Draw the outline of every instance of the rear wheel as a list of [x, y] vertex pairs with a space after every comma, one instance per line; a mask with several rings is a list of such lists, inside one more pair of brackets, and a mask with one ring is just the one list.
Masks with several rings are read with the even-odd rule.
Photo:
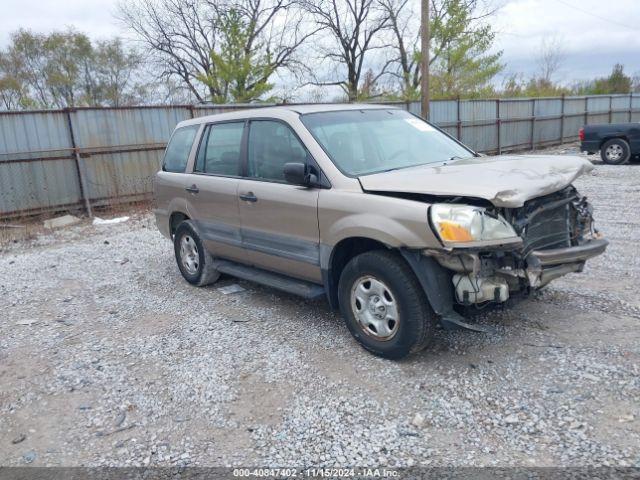
[[392, 359], [399, 359], [425, 348], [433, 338], [436, 322], [435, 316], [416, 277], [404, 260], [396, 253], [379, 250], [364, 253], [353, 258], [344, 268], [339, 282], [338, 293], [340, 310], [351, 333], [364, 348], [379, 356]]
[[213, 258], [209, 252], [203, 246], [201, 239], [190, 220], [179, 223], [174, 236], [174, 250], [177, 263], [182, 276], [190, 283], [197, 286], [204, 286], [213, 283], [219, 278], [220, 274], [213, 266]]
[[608, 164], [617, 165], [622, 164], [628, 161], [631, 155], [629, 143], [622, 139], [617, 138], [609, 140], [602, 145], [601, 150], [601, 157], [603, 161]]

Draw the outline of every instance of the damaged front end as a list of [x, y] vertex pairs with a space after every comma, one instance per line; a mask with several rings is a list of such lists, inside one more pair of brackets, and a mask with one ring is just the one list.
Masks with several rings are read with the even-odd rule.
[[592, 208], [585, 197], [581, 197], [572, 185], [560, 191], [527, 201], [520, 208], [499, 208], [491, 207], [483, 209], [483, 215], [492, 215], [508, 223], [517, 235], [518, 241], [501, 242], [495, 245], [483, 245], [455, 246], [443, 249], [429, 249], [422, 251], [423, 255], [430, 257], [451, 273], [454, 300], [457, 304], [480, 306], [491, 302], [502, 303], [515, 294], [522, 293], [526, 294], [547, 284], [554, 279], [569, 273], [582, 271], [586, 260], [604, 252], [608, 243], [595, 229], [592, 214]]

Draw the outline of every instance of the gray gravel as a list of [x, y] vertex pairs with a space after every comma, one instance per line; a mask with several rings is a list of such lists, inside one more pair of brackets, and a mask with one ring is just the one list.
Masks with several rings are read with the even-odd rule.
[[[48, 465], [411, 466], [554, 466], [595, 465], [640, 466], [640, 301], [638, 296], [640, 227], [640, 164], [620, 166], [597, 165], [595, 172], [576, 183], [595, 203], [597, 224], [612, 242], [606, 254], [591, 262], [583, 273], [561, 278], [535, 297], [509, 309], [482, 314], [477, 321], [495, 327], [495, 334], [439, 333], [434, 348], [401, 362], [384, 361], [364, 352], [350, 336], [339, 316], [322, 301], [310, 302], [228, 277], [209, 287], [198, 290], [180, 279], [169, 242], [158, 234], [151, 217], [144, 213], [121, 225], [94, 227], [86, 223], [27, 241], [3, 245], [0, 260], [0, 465]], [[225, 296], [217, 288], [239, 282], [246, 291]]]

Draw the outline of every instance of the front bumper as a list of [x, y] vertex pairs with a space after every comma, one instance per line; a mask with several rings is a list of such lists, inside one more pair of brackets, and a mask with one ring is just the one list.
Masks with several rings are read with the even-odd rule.
[[528, 255], [526, 273], [529, 282], [529, 286], [533, 288], [539, 288], [545, 285], [554, 279], [569, 273], [582, 271], [584, 264], [587, 260], [603, 253], [608, 245], [608, 240], [601, 238], [588, 240], [582, 244], [570, 247], [533, 251]]
[[526, 257], [519, 256], [516, 251], [509, 252], [497, 250], [491, 256], [480, 252], [456, 250], [449, 252], [424, 251], [423, 254], [432, 257], [443, 267], [451, 272], [457, 302], [463, 304], [478, 304], [490, 301], [500, 303], [505, 301], [514, 293], [525, 292], [543, 287], [551, 281], [569, 273], [582, 271], [587, 260], [603, 253], [609, 242], [603, 238], [590, 238], [577, 245], [569, 247], [531, 251]]

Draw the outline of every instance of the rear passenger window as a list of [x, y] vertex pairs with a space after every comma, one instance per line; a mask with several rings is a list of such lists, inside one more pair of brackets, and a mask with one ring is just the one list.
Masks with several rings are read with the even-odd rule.
[[251, 121], [250, 126], [248, 144], [248, 161], [249, 177], [284, 182], [284, 165], [291, 162], [300, 163], [306, 163], [307, 151], [290, 128], [281, 122], [264, 120]]
[[203, 135], [198, 152], [195, 171], [199, 172], [217, 175], [238, 176], [240, 173], [240, 155], [244, 122], [233, 122], [209, 125]]
[[163, 170], [176, 173], [184, 173], [185, 169], [195, 136], [199, 128], [199, 125], [177, 128], [172, 135], [165, 152], [163, 164]]

